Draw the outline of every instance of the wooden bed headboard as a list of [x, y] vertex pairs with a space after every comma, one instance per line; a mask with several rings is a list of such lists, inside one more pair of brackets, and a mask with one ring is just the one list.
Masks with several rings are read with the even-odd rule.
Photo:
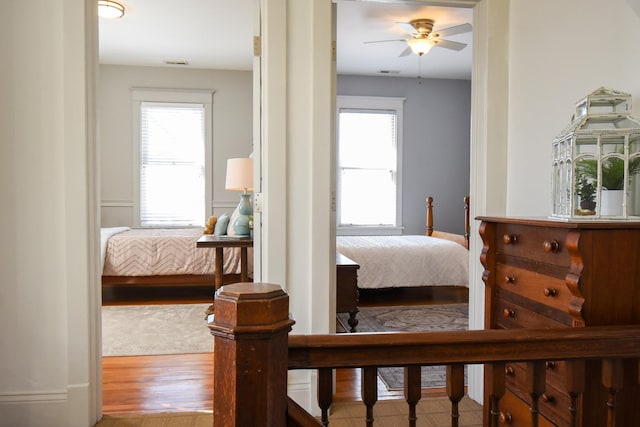
[[459, 243], [468, 248], [469, 244], [470, 229], [469, 196], [465, 196], [464, 199], [464, 234], [463, 236], [456, 234], [438, 231], [434, 231], [433, 208], [433, 197], [427, 197], [426, 200], [427, 213], [426, 218], [426, 235], [429, 236], [445, 238]]

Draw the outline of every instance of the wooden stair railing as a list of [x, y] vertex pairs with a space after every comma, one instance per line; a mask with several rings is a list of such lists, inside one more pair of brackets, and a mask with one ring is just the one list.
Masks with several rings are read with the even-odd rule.
[[[543, 396], [545, 380], [545, 360], [570, 360], [567, 389], [572, 397], [572, 406], [575, 412], [576, 401], [583, 390], [584, 360], [603, 359], [603, 384], [609, 391], [609, 401], [601, 403], [608, 406], [609, 419], [607, 427], [615, 427], [615, 396], [622, 384], [622, 359], [640, 357], [640, 326], [630, 326], [547, 329], [452, 331], [421, 333], [373, 333], [314, 335], [289, 335], [289, 369], [318, 369], [324, 371], [328, 379], [332, 368], [362, 368], [364, 385], [362, 390], [363, 402], [367, 408], [367, 426], [372, 425], [374, 398], [369, 388], [376, 386], [376, 367], [405, 366], [405, 399], [409, 406], [409, 425], [415, 425], [415, 406], [420, 397], [419, 367], [429, 365], [447, 365], [446, 389], [452, 404], [452, 425], [457, 426], [457, 404], [464, 394], [464, 381], [463, 366], [467, 364], [487, 364], [496, 375], [488, 375], [494, 380], [488, 387], [492, 427], [508, 421], [499, 409], [499, 403], [505, 391], [505, 362], [527, 362], [533, 366], [533, 375], [527, 382], [533, 404], [531, 410], [533, 420], [538, 418], [537, 401]], [[322, 394], [331, 389], [329, 384], [318, 390], [323, 424], [328, 425], [328, 409], [332, 397]], [[574, 418], [573, 425], [578, 425]]]
[[209, 326], [214, 338], [214, 423], [215, 427], [266, 426], [318, 426], [317, 420], [286, 397], [287, 370], [318, 369], [318, 404], [321, 411], [322, 425], [328, 425], [328, 412], [332, 402], [334, 368], [362, 368], [362, 396], [366, 409], [367, 426], [373, 426], [374, 418], [373, 409], [377, 399], [376, 376], [378, 367], [405, 366], [405, 399], [409, 405], [409, 426], [416, 425], [415, 407], [420, 399], [420, 365], [447, 365], [446, 391], [452, 404], [452, 426], [458, 426], [457, 404], [464, 395], [464, 364], [485, 364], [491, 380], [485, 388], [490, 408], [489, 425], [495, 427], [508, 420], [509, 414], [500, 413], [500, 400], [505, 392], [505, 362], [525, 362], [530, 364], [532, 374], [527, 380], [527, 390], [531, 397], [531, 425], [538, 425], [538, 400], [544, 398], [545, 360], [568, 360], [566, 386], [571, 398], [572, 426], [579, 426], [575, 413], [577, 402], [584, 390], [585, 360], [602, 359], [602, 382], [608, 392], [608, 402], [601, 402], [608, 407], [607, 427], [616, 427], [616, 395], [624, 391], [625, 376], [623, 369], [623, 359], [634, 359], [633, 382], [638, 382], [638, 359], [640, 355], [640, 325], [554, 329], [528, 329], [432, 332], [426, 333], [376, 333], [305, 335], [287, 335], [293, 323], [288, 317], [288, 296], [279, 286], [259, 283], [243, 283], [221, 287], [215, 298], [215, 319]]

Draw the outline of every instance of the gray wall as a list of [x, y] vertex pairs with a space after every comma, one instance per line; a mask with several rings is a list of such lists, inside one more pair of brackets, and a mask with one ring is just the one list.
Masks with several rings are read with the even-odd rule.
[[225, 190], [226, 160], [233, 157], [247, 157], [252, 151], [253, 113], [252, 94], [252, 72], [200, 69], [184, 69], [169, 67], [150, 67], [107, 65], [99, 65], [99, 126], [100, 148], [101, 226], [131, 226], [133, 222], [133, 120], [131, 88], [211, 89], [215, 92], [212, 105], [213, 123], [212, 171], [213, 175], [213, 198], [210, 211], [215, 215], [233, 211], [239, 200], [238, 192]]
[[469, 194], [470, 176], [470, 118], [471, 82], [466, 80], [432, 79], [415, 79], [391, 77], [370, 77], [339, 75], [337, 83], [337, 95], [380, 96], [406, 97], [404, 106], [403, 153], [403, 187], [402, 218], [405, 228], [403, 234], [424, 234], [426, 211], [425, 200], [428, 195], [434, 197], [434, 207], [435, 227], [440, 230], [459, 233], [464, 231], [463, 198]]

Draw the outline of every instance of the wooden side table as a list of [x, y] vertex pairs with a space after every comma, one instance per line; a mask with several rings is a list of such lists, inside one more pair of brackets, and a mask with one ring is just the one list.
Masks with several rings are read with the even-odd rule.
[[211, 235], [205, 234], [200, 237], [195, 245], [199, 248], [215, 248], [215, 290], [217, 291], [223, 283], [223, 275], [224, 257], [223, 248], [230, 248], [239, 247], [241, 251], [241, 269], [240, 282], [249, 282], [248, 273], [248, 260], [247, 251], [249, 247], [253, 247], [253, 239], [249, 237], [221, 236]]
[[349, 332], [355, 332], [358, 321], [356, 316], [359, 311], [358, 305], [359, 303], [359, 294], [357, 286], [357, 271], [360, 267], [357, 263], [340, 253], [336, 253], [336, 313], [349, 312], [349, 318], [348, 323], [351, 328]]

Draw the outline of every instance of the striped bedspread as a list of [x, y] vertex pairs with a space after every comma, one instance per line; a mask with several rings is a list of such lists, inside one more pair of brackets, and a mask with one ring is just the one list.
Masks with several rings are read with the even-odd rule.
[[[110, 235], [106, 241], [103, 272], [104, 276], [144, 276], [167, 275], [196, 275], [215, 274], [215, 249], [203, 248], [196, 248], [196, 242], [202, 234], [202, 228], [185, 228], [183, 229], [130, 229]], [[240, 274], [240, 248], [224, 248], [224, 274]], [[249, 262], [250, 271], [253, 263]]]

